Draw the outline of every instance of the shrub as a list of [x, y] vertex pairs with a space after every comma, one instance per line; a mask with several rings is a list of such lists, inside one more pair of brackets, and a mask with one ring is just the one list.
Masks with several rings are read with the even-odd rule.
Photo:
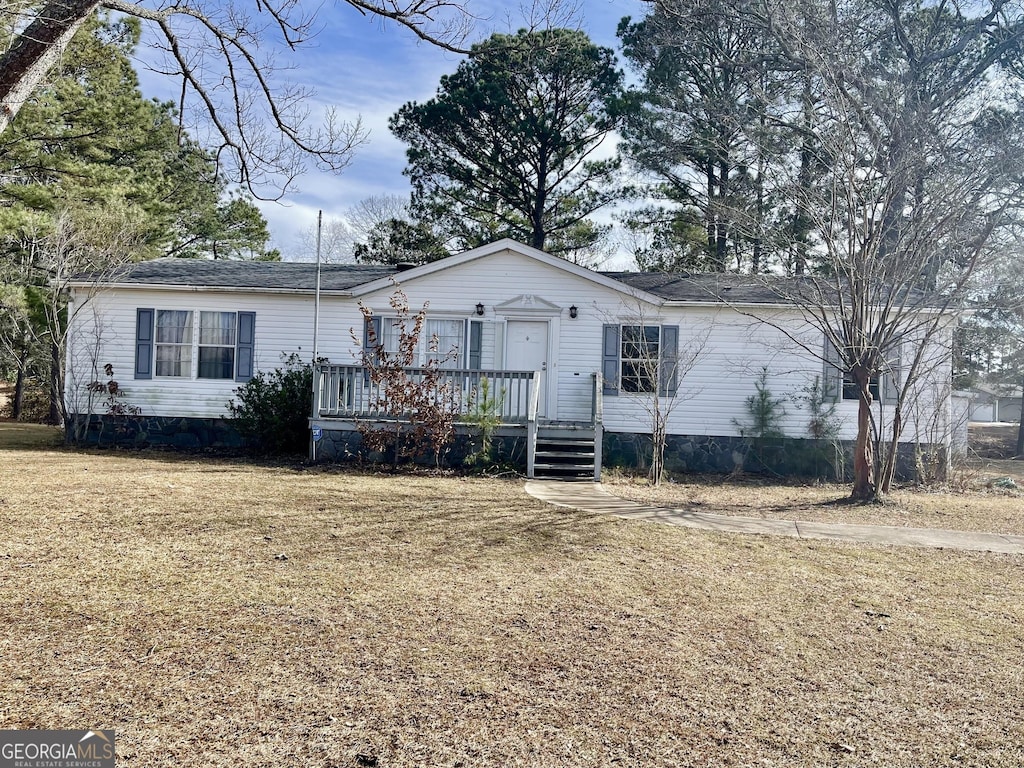
[[463, 422], [477, 428], [480, 442], [478, 449], [465, 456], [464, 465], [483, 467], [494, 463], [493, 442], [494, 432], [502, 424], [501, 408], [505, 393], [504, 388], [495, 396], [491, 395], [489, 379], [484, 377], [480, 379], [479, 387], [471, 393], [468, 413], [461, 418]]
[[250, 450], [258, 455], [277, 455], [305, 453], [309, 442], [309, 418], [312, 407], [312, 364], [303, 363], [295, 353], [284, 358], [284, 365], [269, 373], [260, 372], [236, 390], [237, 400], [230, 401], [228, 405], [234, 425]]

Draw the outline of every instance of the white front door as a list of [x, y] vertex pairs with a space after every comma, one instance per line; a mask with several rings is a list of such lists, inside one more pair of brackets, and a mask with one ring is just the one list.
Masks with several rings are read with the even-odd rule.
[[506, 369], [518, 371], [543, 371], [539, 400], [539, 417], [547, 414], [546, 404], [548, 343], [548, 333], [549, 323], [545, 321], [531, 321], [509, 320], [507, 324], [506, 351]]

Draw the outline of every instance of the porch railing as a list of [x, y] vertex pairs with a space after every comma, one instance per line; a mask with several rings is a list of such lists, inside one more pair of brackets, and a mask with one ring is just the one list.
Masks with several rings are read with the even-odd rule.
[[[451, 398], [452, 409], [463, 414], [486, 411], [490, 415], [498, 416], [504, 424], [526, 424], [533, 394], [540, 382], [540, 372], [497, 370], [441, 370], [440, 375], [443, 396]], [[385, 385], [373, 383], [365, 366], [324, 364], [317, 366], [314, 409], [314, 418], [384, 418], [389, 415], [385, 406], [387, 395]], [[412, 382], [419, 383], [428, 370], [423, 368], [408, 368], [404, 371]], [[486, 378], [487, 402], [482, 397]]]

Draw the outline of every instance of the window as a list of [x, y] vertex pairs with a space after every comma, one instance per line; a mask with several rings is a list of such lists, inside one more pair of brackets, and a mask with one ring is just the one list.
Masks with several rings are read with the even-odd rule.
[[679, 327], [674, 325], [613, 324], [604, 326], [602, 375], [604, 395], [658, 393], [664, 396], [676, 395], [678, 374], [677, 370]]
[[[464, 343], [465, 323], [461, 320], [439, 320], [427, 319], [425, 325], [423, 339], [425, 351], [424, 361], [435, 360], [440, 361], [440, 367], [448, 369], [459, 369], [462, 365], [462, 356], [461, 351]], [[432, 340], [437, 337], [436, 351], [430, 351], [433, 347]]]
[[156, 375], [163, 377], [191, 377], [193, 331], [192, 326], [192, 313], [188, 311], [168, 310], [156, 310]]
[[234, 379], [235, 342], [236, 334], [236, 315], [232, 312], [216, 312], [202, 311], [200, 317], [198, 352], [198, 378], [215, 379]]
[[621, 391], [629, 393], [654, 393], [658, 378], [661, 336], [661, 327], [655, 326], [623, 325], [621, 329], [620, 374], [619, 379]]
[[[855, 401], [859, 399], [858, 387], [851, 374], [843, 370], [844, 366], [840, 353], [832, 343], [826, 339], [825, 344], [823, 386], [825, 396], [829, 399], [839, 401]], [[872, 376], [869, 382], [869, 391], [873, 401], [891, 403], [897, 401], [899, 396], [900, 368], [901, 348], [896, 345], [885, 354], [887, 358], [881, 365], [882, 371]]]
[[247, 381], [253, 376], [255, 312], [196, 311], [173, 309], [138, 309], [136, 328], [135, 379], [166, 378], [188, 378]]
[[[842, 399], [847, 400], [859, 400], [859, 389], [851, 374], [845, 373], [843, 377], [842, 390]], [[872, 376], [869, 382], [869, 391], [873, 401], [879, 400], [879, 375]]]
[[[418, 367], [425, 365], [427, 361], [434, 359], [441, 361], [441, 367], [447, 369], [457, 369], [462, 367], [464, 362], [462, 351], [465, 342], [466, 324], [465, 320], [426, 319], [411, 366]], [[400, 330], [394, 318], [373, 318], [375, 325], [379, 322], [379, 343], [382, 349], [390, 355], [397, 355], [400, 335]], [[431, 351], [431, 338], [437, 337], [436, 351]], [[368, 338], [364, 333], [364, 342], [368, 344]], [[412, 321], [408, 321], [410, 331]]]

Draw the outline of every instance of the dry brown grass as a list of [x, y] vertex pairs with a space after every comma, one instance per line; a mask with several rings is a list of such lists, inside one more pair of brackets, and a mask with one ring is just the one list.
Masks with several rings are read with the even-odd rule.
[[120, 764], [148, 766], [866, 766], [1019, 766], [1024, 760], [1022, 559], [1007, 556], [884, 548], [715, 534], [566, 512], [532, 500], [513, 482], [309, 471], [151, 454], [73, 453], [49, 447], [0, 450], [0, 728], [116, 727]]
[[605, 478], [604, 484], [610, 492], [628, 499], [662, 506], [693, 509], [708, 513], [772, 519], [932, 528], [1012, 534], [1024, 534], [1024, 477], [1017, 480], [1018, 488], [1003, 488], [993, 484], [993, 480], [1024, 468], [1020, 462], [996, 462], [988, 460], [985, 467], [966, 470], [959, 492], [910, 488], [897, 489], [884, 504], [858, 505], [846, 503], [850, 490], [849, 485], [779, 483], [748, 476], [687, 476], [652, 488], [644, 478], [614, 474]]

